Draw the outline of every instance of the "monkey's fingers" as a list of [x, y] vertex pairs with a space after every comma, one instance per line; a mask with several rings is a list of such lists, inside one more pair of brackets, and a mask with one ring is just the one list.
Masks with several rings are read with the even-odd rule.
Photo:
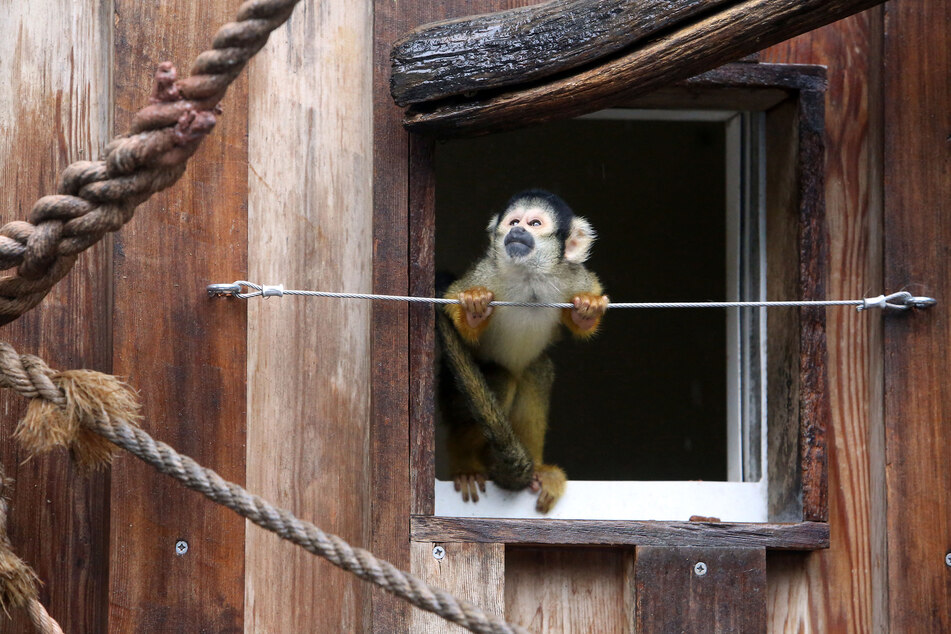
[[486, 492], [486, 479], [485, 475], [480, 473], [475, 476], [478, 483], [479, 488], [483, 493]]

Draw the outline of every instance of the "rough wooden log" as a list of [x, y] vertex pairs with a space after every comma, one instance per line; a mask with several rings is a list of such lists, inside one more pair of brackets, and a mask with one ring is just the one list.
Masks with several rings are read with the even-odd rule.
[[878, 4], [884, 0], [743, 0], [713, 13], [682, 24], [635, 46], [624, 54], [612, 56], [602, 63], [540, 83], [506, 90], [412, 106], [407, 112], [403, 124], [413, 132], [450, 136], [480, 134], [584, 114], [609, 106], [621, 96], [630, 97], [697, 74], [744, 56], [768, 46]]
[[725, 0], [555, 0], [543, 4], [476, 16], [427, 24], [412, 31], [397, 42], [392, 49], [391, 94], [398, 105], [425, 102], [474, 91], [532, 81], [606, 57], [670, 26], [722, 4]]

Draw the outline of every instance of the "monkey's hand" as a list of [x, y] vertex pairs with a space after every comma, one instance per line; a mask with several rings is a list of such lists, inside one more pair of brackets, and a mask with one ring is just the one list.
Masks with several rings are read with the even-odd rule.
[[447, 304], [447, 310], [456, 328], [465, 339], [472, 343], [477, 342], [480, 334], [488, 325], [493, 308], [488, 304], [494, 300], [494, 293], [481, 285], [459, 292], [456, 296], [460, 304]]
[[609, 305], [609, 299], [607, 295], [598, 295], [588, 292], [576, 294], [572, 299], [573, 308], [564, 310], [563, 322], [574, 334], [582, 336], [589, 336], [595, 333], [600, 322]]
[[533, 492], [538, 492], [538, 498], [536, 504], [536, 510], [541, 513], [548, 513], [564, 493], [566, 486], [566, 473], [559, 467], [554, 465], [542, 464], [537, 466], [530, 487]]
[[474, 503], [479, 501], [479, 491], [485, 492], [486, 488], [485, 484], [486, 480], [485, 474], [481, 473], [468, 473], [464, 474], [458, 474], [453, 477], [455, 491], [462, 493], [463, 502], [469, 502], [470, 496]]

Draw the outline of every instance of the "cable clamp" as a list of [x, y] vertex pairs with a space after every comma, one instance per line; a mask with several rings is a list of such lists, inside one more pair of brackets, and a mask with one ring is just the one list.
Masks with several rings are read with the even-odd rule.
[[264, 298], [275, 297], [282, 297], [284, 294], [284, 288], [283, 283], [279, 285], [263, 285], [262, 290], [262, 294]]
[[914, 296], [909, 292], [905, 291], [901, 291], [888, 295], [880, 295], [876, 297], [863, 299], [863, 303], [856, 307], [858, 311], [874, 308], [899, 310], [904, 311], [911, 309], [923, 309], [931, 307], [937, 304], [937, 300], [930, 297]]

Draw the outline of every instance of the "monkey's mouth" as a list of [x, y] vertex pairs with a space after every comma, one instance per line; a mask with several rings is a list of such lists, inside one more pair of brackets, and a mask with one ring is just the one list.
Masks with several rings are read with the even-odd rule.
[[512, 230], [505, 238], [503, 242], [508, 256], [512, 258], [524, 257], [530, 254], [534, 248], [534, 239], [528, 232], [518, 233]]

